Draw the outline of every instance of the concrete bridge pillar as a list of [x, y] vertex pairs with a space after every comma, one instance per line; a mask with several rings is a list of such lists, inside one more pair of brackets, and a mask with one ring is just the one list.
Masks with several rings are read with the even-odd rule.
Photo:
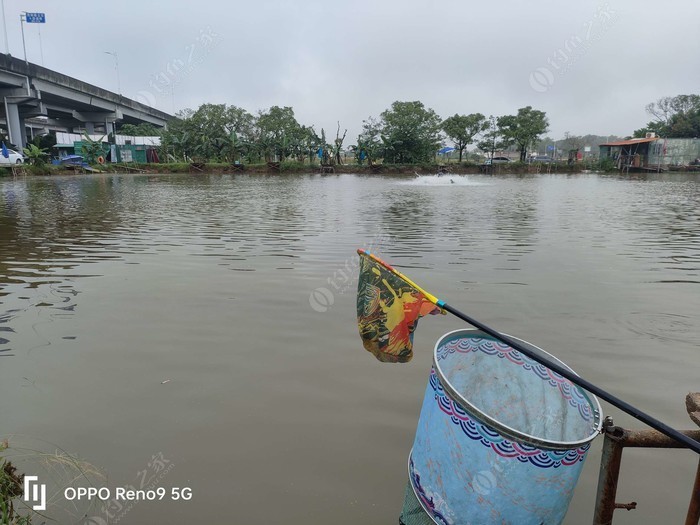
[[114, 122], [123, 119], [123, 114], [119, 111], [106, 111], [84, 112], [73, 110], [72, 115], [74, 119], [82, 123], [83, 127], [88, 134], [95, 134], [95, 128], [100, 130], [97, 134], [101, 133], [104, 126], [104, 134], [107, 135], [114, 130]]
[[17, 146], [21, 150], [26, 147], [26, 135], [24, 123], [24, 119], [20, 115], [18, 103], [9, 102], [6, 96], [5, 98], [5, 105], [9, 137], [9, 141]]

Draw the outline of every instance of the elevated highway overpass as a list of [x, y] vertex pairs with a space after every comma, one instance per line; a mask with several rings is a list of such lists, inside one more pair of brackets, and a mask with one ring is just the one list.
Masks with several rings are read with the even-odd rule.
[[148, 123], [162, 128], [173, 116], [126, 97], [49, 69], [0, 53], [0, 95], [2, 102], [0, 113], [7, 129], [9, 141], [19, 147], [25, 147], [27, 140], [26, 120], [30, 118], [35, 128], [38, 122], [45, 122], [47, 128], [64, 130], [70, 132], [80, 129], [90, 133], [101, 132], [108, 133], [113, 132], [116, 123]]

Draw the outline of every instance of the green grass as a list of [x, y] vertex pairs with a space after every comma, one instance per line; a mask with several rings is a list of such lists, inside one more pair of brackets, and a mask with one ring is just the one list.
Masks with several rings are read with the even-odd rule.
[[[204, 162], [202, 171], [197, 170], [188, 162], [174, 162], [172, 163], [127, 163], [96, 165], [92, 168], [104, 173], [123, 173], [131, 171], [157, 174], [180, 173], [230, 173], [234, 171], [233, 164], [226, 162]], [[350, 161], [345, 164], [335, 166], [336, 173], [368, 173], [397, 175], [419, 173], [424, 174], [437, 173], [440, 165], [432, 162], [412, 164], [392, 164], [388, 163], [376, 164], [371, 168], [365, 163], [361, 165]], [[600, 169], [604, 171], [611, 171], [615, 169], [613, 162], [608, 159], [599, 166], [578, 163], [570, 167], [566, 161], [559, 162], [550, 169], [565, 173], [574, 173], [586, 169]], [[316, 162], [311, 163], [288, 159], [280, 163], [280, 172], [288, 174], [317, 172], [320, 165]], [[547, 164], [536, 165], [519, 162], [513, 162], [503, 165], [497, 164], [494, 173], [531, 173], [537, 170], [542, 171], [547, 170]], [[27, 175], [73, 174], [78, 172], [66, 168], [47, 164], [40, 166], [24, 164], [24, 170]], [[446, 165], [453, 173], [460, 174], [479, 173], [481, 169], [481, 162], [463, 161], [462, 163], [452, 162]], [[275, 174], [279, 172], [270, 169], [265, 162], [243, 164], [245, 173]], [[9, 167], [0, 167], [0, 176], [11, 176], [13, 170]]]
[[[52, 447], [53, 452], [46, 452], [32, 448], [10, 446], [7, 439], [0, 442], [0, 525], [31, 525], [37, 517], [42, 524], [53, 521], [47, 514], [35, 511], [22, 499], [24, 474], [20, 474], [8, 458], [30, 466], [35, 473], [39, 468], [42, 476], [46, 476], [60, 487], [52, 494], [48, 494], [47, 503], [50, 506], [63, 498], [59, 497], [67, 487], [74, 486], [78, 483], [87, 486], [94, 486], [104, 483], [106, 477], [103, 472], [89, 463], [81, 460], [50, 443], [42, 442], [42, 449], [48, 444]], [[64, 511], [75, 512], [77, 508], [65, 506]], [[91, 508], [96, 504], [90, 503]]]
[[[18, 500], [23, 494], [23, 474], [18, 474], [11, 462], [0, 457], [0, 525], [27, 525], [31, 523], [31, 516], [22, 516], [17, 513], [15, 509], [15, 500]], [[9, 447], [7, 440], [0, 442], [0, 453]]]
[[615, 161], [611, 158], [603, 158], [599, 163], [599, 167], [600, 171], [608, 172], [617, 171], [617, 167]]
[[318, 169], [318, 165], [311, 165], [307, 163], [294, 160], [286, 160], [280, 163], [280, 172], [298, 172], [302, 171], [307, 172], [311, 170]]

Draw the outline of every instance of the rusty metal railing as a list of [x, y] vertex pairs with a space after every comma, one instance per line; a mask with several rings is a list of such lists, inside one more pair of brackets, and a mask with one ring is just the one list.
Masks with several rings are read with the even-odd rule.
[[[637, 506], [637, 502], [623, 503], [616, 503], [616, 496], [623, 449], [627, 447], [640, 448], [685, 448], [683, 444], [655, 430], [628, 430], [614, 425], [612, 418], [607, 417], [603, 427], [603, 431], [605, 435], [603, 447], [593, 525], [612, 525], [613, 515], [616, 509], [634, 510]], [[685, 525], [697, 525], [700, 521], [700, 462], [699, 462], [686, 519]], [[686, 404], [690, 417], [696, 424], [700, 425], [700, 392], [686, 396]], [[700, 430], [688, 430], [681, 433], [700, 442]]]

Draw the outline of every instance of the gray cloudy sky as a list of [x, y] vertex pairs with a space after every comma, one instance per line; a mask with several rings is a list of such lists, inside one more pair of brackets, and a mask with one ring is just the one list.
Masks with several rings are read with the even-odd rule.
[[[653, 2], [646, 0], [573, 1], [511, 0], [472, 2], [465, 0], [356, 0], [349, 2], [307, 0], [287, 1], [80, 0], [5, 0], [10, 53], [22, 57], [19, 11], [45, 11], [48, 21], [41, 29], [45, 66], [115, 91], [118, 87], [113, 58], [103, 51], [117, 51], [122, 93], [170, 112], [206, 102], [234, 104], [253, 112], [275, 105], [292, 106], [299, 121], [334, 136], [338, 119], [349, 134], [345, 144], [353, 143], [364, 118], [377, 116], [395, 100], [420, 100], [444, 118], [455, 113], [511, 114], [527, 104], [548, 112], [551, 135], [558, 138], [565, 132], [626, 135], [649, 121], [643, 106], [663, 96], [700, 92], [700, 3], [696, 0]], [[25, 26], [29, 61], [41, 63], [37, 24]]]

